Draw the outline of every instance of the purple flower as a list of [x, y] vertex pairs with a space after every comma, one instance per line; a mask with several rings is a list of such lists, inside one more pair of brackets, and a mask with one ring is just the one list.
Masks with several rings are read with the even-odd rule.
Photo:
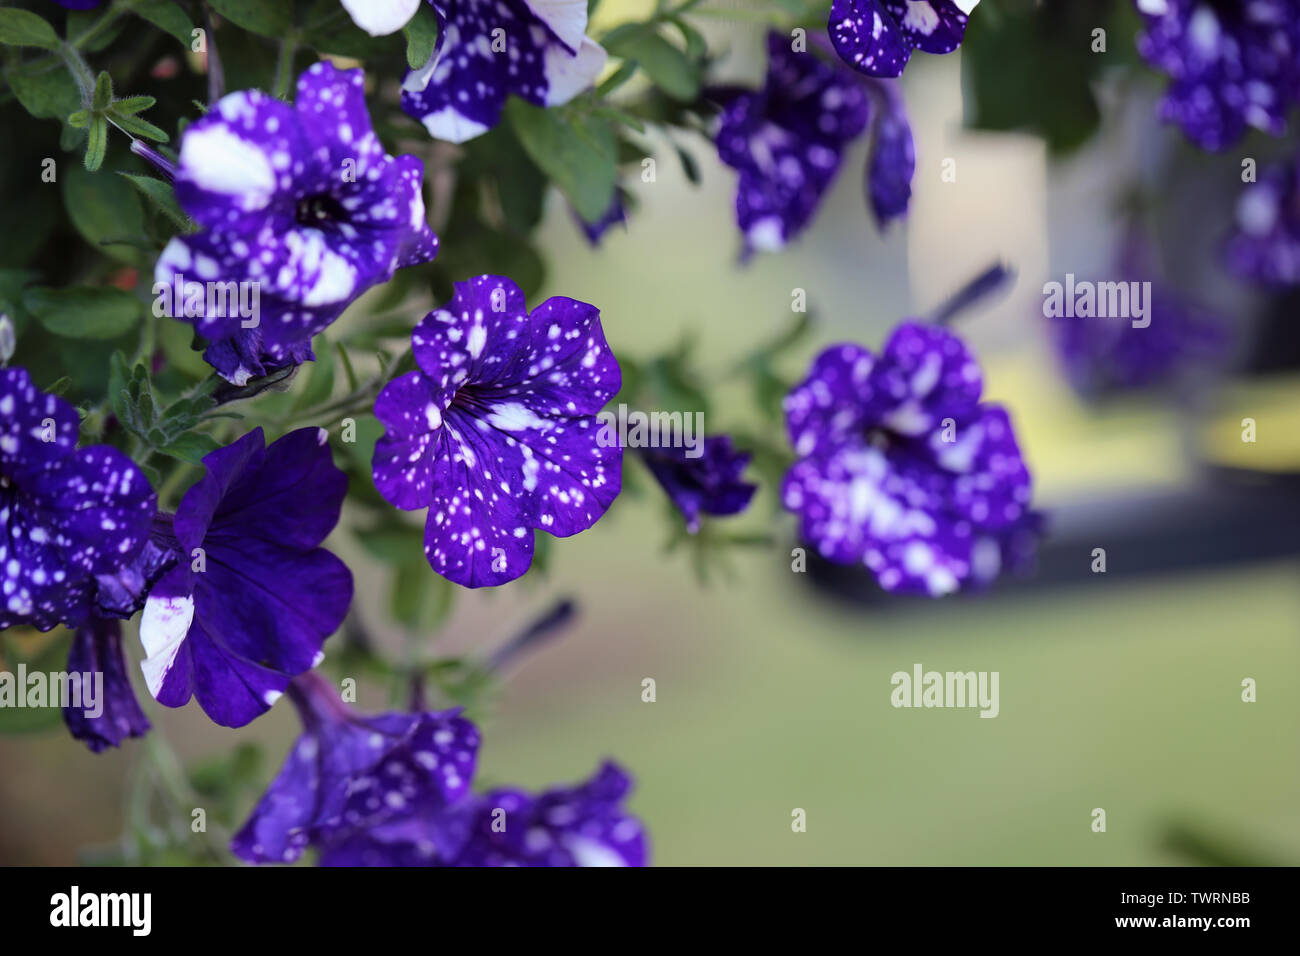
[[513, 94], [539, 107], [562, 105], [590, 86], [605, 66], [606, 51], [585, 35], [588, 0], [431, 0], [440, 25], [437, 47], [424, 67], [408, 74], [403, 84], [402, 110], [424, 124], [432, 137], [455, 143], [468, 141], [496, 125], [508, 96]]
[[146, 540], [156, 503], [152, 489], [140, 469], [123, 453], [106, 445], [76, 449], [79, 421], [76, 409], [57, 397], [40, 392], [22, 368], [0, 369], [0, 581], [0, 629], [26, 624], [46, 631], [61, 622], [74, 626], [88, 618], [96, 595], [96, 576], [116, 574], [134, 559]]
[[474, 725], [454, 711], [386, 714], [368, 717], [355, 713], [342, 703], [339, 694], [319, 677], [304, 674], [288, 687], [305, 727], [276, 778], [232, 842], [233, 853], [252, 863], [295, 861], [307, 846], [344, 845], [358, 833], [385, 833], [414, 817], [427, 822], [406, 846], [413, 866], [461, 844], [463, 827], [447, 814], [447, 807], [466, 795], [474, 774], [479, 735]]
[[[147, 733], [151, 725], [140, 707], [128, 677], [121, 640], [121, 629], [118, 621], [92, 618], [77, 629], [70, 648], [67, 669], [70, 674], [82, 676], [82, 707], [64, 706], [62, 715], [72, 735], [97, 753], [108, 747], [118, 747], [126, 737], [140, 737]], [[102, 684], [95, 689], [96, 700], [93, 707], [87, 705], [85, 675]]]
[[619, 766], [607, 760], [589, 780], [573, 786], [554, 787], [536, 795], [517, 789], [498, 789], [476, 798], [467, 840], [451, 866], [542, 866], [546, 867], [645, 866], [649, 852], [643, 825], [623, 809], [622, 803], [631, 789], [631, 780]]
[[55, 3], [67, 9], [74, 10], [88, 10], [97, 7], [103, 0], [54, 0]]
[[1300, 95], [1300, 0], [1135, 0], [1146, 27], [1138, 39], [1138, 51], [1152, 65], [1170, 76], [1171, 84], [1161, 107], [1161, 117], [1180, 126], [1191, 141], [1206, 150], [1221, 150], [1240, 140], [1249, 125], [1279, 136], [1284, 131], [1286, 115]]
[[1116, 273], [1124, 283], [1148, 283], [1146, 324], [1135, 326], [1130, 318], [1075, 317], [1051, 314], [1048, 319], [1057, 354], [1073, 387], [1082, 394], [1090, 397], [1162, 386], [1199, 365], [1208, 365], [1224, 356], [1230, 341], [1222, 318], [1188, 302], [1163, 282], [1153, 281], [1152, 258], [1146, 239], [1138, 232], [1125, 238]]
[[398, 268], [433, 259], [439, 243], [427, 226], [421, 189], [422, 165], [414, 156], [389, 157], [372, 129], [364, 98], [362, 70], [340, 71], [321, 61], [301, 75], [293, 108], [257, 90], [230, 93], [184, 132], [174, 187], [181, 206], [205, 231], [175, 237], [164, 250], [155, 269], [155, 290], [169, 315], [191, 323], [208, 344], [204, 358], [225, 378], [239, 386], [278, 367], [312, 359], [311, 338], [335, 320], [363, 291], [390, 278]]
[[1228, 265], [1238, 275], [1273, 285], [1286, 286], [1300, 284], [1300, 163], [1266, 169], [1258, 182], [1247, 185], [1236, 206], [1236, 232], [1228, 241], [1225, 253]]
[[866, 565], [886, 590], [936, 596], [989, 582], [1026, 552], [1025, 536], [1037, 528], [1038, 518], [1029, 511], [1032, 484], [1006, 411], [998, 405], [981, 402], [982, 376], [976, 361], [959, 338], [940, 328], [906, 321], [896, 329], [878, 359], [860, 345], [834, 345], [815, 358], [807, 378], [790, 392], [785, 401], [789, 437], [798, 459], [786, 475], [782, 491], [783, 505], [801, 518], [801, 537], [834, 563]]
[[181, 562], [155, 585], [145, 605], [140, 636], [148, 656], [142, 666], [151, 694], [165, 706], [180, 707], [194, 696], [211, 719], [224, 726], [241, 727], [269, 709], [291, 680], [322, 660], [321, 644], [339, 627], [351, 603], [352, 574], [336, 556], [318, 546], [337, 524], [347, 484], [346, 476], [334, 465], [323, 429], [306, 428], [293, 431], [267, 447], [259, 427], [238, 440], [203, 457], [208, 473], [186, 492], [173, 519], [155, 528], [154, 541], [178, 553]]
[[933, 54], [947, 54], [958, 48], [964, 36], [969, 16], [980, 0], [833, 0], [827, 28], [834, 48], [843, 61], [858, 71], [871, 76], [900, 77], [915, 48]]
[[405, 812], [375, 826], [355, 829], [321, 851], [320, 864], [324, 866], [452, 866], [456, 867], [535, 866], [540, 867], [645, 866], [648, 858], [647, 840], [641, 823], [621, 808], [632, 781], [618, 765], [606, 761], [590, 780], [570, 787], [555, 787], [536, 795], [517, 789], [500, 789], [464, 800], [461, 804], [438, 813]]
[[621, 489], [622, 447], [598, 440], [597, 412], [621, 387], [620, 369], [606, 342], [596, 307], [565, 297], [552, 297], [528, 314], [522, 292], [508, 278], [485, 275], [456, 285], [453, 299], [424, 318], [411, 335], [418, 369], [391, 381], [375, 400], [375, 414], [388, 428], [375, 447], [373, 473], [376, 487], [389, 502], [404, 510], [428, 509], [424, 551], [434, 571], [467, 588], [501, 584], [522, 576], [531, 565], [534, 528], [564, 538], [589, 528], [602, 516]]
[[704, 439], [698, 457], [690, 457], [687, 447], [646, 448], [642, 454], [646, 465], [684, 517], [689, 531], [694, 534], [699, 528], [701, 514], [724, 516], [738, 514], [747, 508], [757, 488], [754, 484], [742, 480], [742, 475], [751, 457], [748, 453], [734, 451], [730, 436], [718, 435]]
[[822, 62], [812, 52], [793, 53], [789, 37], [771, 31], [768, 35], [769, 68], [763, 89], [732, 96], [721, 114], [716, 136], [720, 160], [740, 172], [736, 200], [737, 221], [748, 250], [773, 251], [784, 246], [808, 224], [839, 169], [843, 148], [866, 128], [869, 109], [867, 97], [860, 85]]

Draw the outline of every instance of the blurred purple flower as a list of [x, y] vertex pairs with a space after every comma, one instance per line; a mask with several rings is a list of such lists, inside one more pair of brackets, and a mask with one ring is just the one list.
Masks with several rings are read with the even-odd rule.
[[1180, 126], [1192, 142], [1206, 150], [1221, 150], [1237, 142], [1251, 126], [1279, 136], [1285, 129], [1285, 116], [1300, 97], [1300, 0], [1134, 0], [1146, 27], [1138, 39], [1138, 51], [1151, 65], [1169, 75], [1171, 82], [1161, 108], [1161, 117]]
[[725, 516], [738, 514], [747, 508], [757, 488], [755, 484], [744, 481], [741, 477], [750, 460], [750, 454], [733, 450], [731, 438], [725, 434], [704, 438], [699, 457], [691, 458], [685, 445], [642, 449], [642, 458], [671, 501], [683, 515], [690, 534], [698, 531], [701, 514]]
[[800, 518], [801, 537], [833, 563], [866, 565], [886, 590], [935, 596], [986, 584], [1030, 554], [1040, 520], [1030, 509], [1032, 482], [1006, 411], [999, 405], [981, 402], [982, 376], [978, 364], [960, 338], [941, 328], [906, 321], [895, 330], [879, 357], [854, 344], [829, 347], [815, 359], [806, 379], [792, 390], [785, 401], [789, 437], [798, 459], [787, 473], [782, 490], [783, 504]]
[[1236, 209], [1236, 231], [1228, 241], [1225, 251], [1227, 265], [1238, 275], [1272, 285], [1285, 286], [1300, 284], [1300, 162], [1265, 170], [1257, 182], [1247, 185], [1238, 201]]
[[[69, 652], [67, 667], [69, 673], [83, 680], [81, 706], [63, 706], [63, 717], [72, 735], [97, 753], [109, 747], [118, 747], [126, 737], [141, 737], [149, 731], [151, 725], [141, 709], [128, 677], [121, 637], [121, 628], [118, 621], [92, 618], [77, 629]], [[87, 676], [92, 680], [101, 674], [102, 685], [96, 691], [95, 714], [88, 706], [84, 681]]]

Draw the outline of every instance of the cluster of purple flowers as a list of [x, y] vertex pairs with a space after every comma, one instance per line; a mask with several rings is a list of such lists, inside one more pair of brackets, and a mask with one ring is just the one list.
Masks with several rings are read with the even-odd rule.
[[[348, 485], [322, 428], [294, 429], [268, 444], [260, 427], [203, 456], [204, 474], [164, 513], [141, 468], [111, 446], [77, 447], [79, 415], [67, 402], [38, 390], [24, 370], [0, 367], [0, 627], [74, 628], [68, 668], [104, 674], [103, 714], [65, 713], [71, 732], [96, 752], [150, 729], [127, 674], [120, 622], [139, 613], [147, 690], [168, 708], [196, 702], [217, 725], [244, 727], [288, 693], [305, 729], [231, 848], [248, 862], [293, 862], [310, 846], [324, 865], [644, 865], [648, 851], [643, 826], [623, 808], [632, 782], [619, 766], [606, 762], [586, 782], [534, 792], [509, 788], [473, 793], [480, 733], [458, 710], [358, 714], [314, 671], [353, 602], [352, 572], [322, 544], [338, 524]], [[387, 155], [369, 120], [362, 73], [317, 62], [300, 77], [293, 106], [254, 90], [230, 93], [185, 130], [175, 167], [156, 155], [198, 231], [174, 237], [158, 259], [154, 280], [176, 290], [171, 316], [192, 324], [216, 373], [236, 385], [312, 359], [311, 341], [366, 290], [437, 254], [438, 240], [426, 223], [420, 160]], [[425, 513], [424, 551], [432, 570], [465, 587], [500, 586], [529, 570], [537, 530], [564, 538], [594, 526], [622, 490], [623, 446], [603, 441], [597, 415], [621, 388], [622, 376], [594, 305], [557, 295], [530, 309], [510, 278], [486, 275], [457, 283], [453, 297], [420, 320], [410, 336], [415, 369], [388, 382], [373, 403], [385, 430], [372, 455], [374, 486], [393, 507]], [[981, 372], [964, 345], [946, 330], [904, 323], [877, 358], [857, 345], [828, 348], [785, 401], [790, 437], [798, 457], [781, 490], [805, 537], [832, 560], [865, 563], [888, 589], [938, 595], [986, 582], [1027, 555], [1036, 527], [1029, 476], [1005, 410], [980, 401]], [[770, 71], [763, 90], [729, 93], [717, 136], [721, 158], [741, 172], [736, 212], [750, 249], [778, 248], [807, 225], [854, 137], [875, 128], [866, 195], [881, 226], [906, 213], [915, 165], [911, 131], [897, 91], [872, 77], [898, 76], [913, 49], [947, 53], [959, 44], [972, 3], [835, 0], [829, 34], [834, 51], [865, 79], [769, 35]], [[592, 83], [606, 56], [586, 35], [586, 0], [440, 0], [438, 45], [427, 65], [407, 75], [401, 106], [437, 137], [460, 143], [494, 126], [510, 94], [544, 107], [564, 102]], [[749, 506], [757, 487], [743, 478], [750, 458], [725, 435], [709, 436], [693, 455], [678, 446], [644, 449], [641, 458], [694, 533], [705, 516], [737, 515]], [[342, 1], [359, 26], [377, 36], [398, 30], [418, 11], [420, 0]], [[206, 293], [212, 284], [255, 286], [255, 315]], [[625, 215], [618, 195], [606, 216], [585, 226], [592, 240]]]

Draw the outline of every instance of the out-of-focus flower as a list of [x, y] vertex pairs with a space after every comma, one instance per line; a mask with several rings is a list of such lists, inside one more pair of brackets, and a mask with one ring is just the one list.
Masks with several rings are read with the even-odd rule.
[[642, 451], [642, 457], [651, 472], [685, 519], [689, 531], [694, 534], [699, 528], [701, 514], [726, 516], [740, 513], [747, 508], [758, 486], [743, 480], [742, 475], [752, 456], [733, 448], [730, 436], [718, 435], [704, 438], [698, 457], [690, 457], [688, 448], [681, 446], [647, 448]]
[[789, 38], [774, 31], [767, 36], [769, 63], [764, 86], [760, 90], [729, 95], [715, 135], [720, 159], [740, 173], [734, 210], [748, 250], [773, 251], [783, 247], [808, 224], [838, 171], [845, 146], [865, 130], [869, 112], [868, 98], [856, 80], [821, 62], [813, 52], [793, 52]]
[[1006, 411], [996, 404], [981, 402], [982, 376], [978, 364], [959, 338], [943, 329], [906, 321], [895, 330], [879, 358], [856, 344], [835, 345], [817, 356], [806, 379], [792, 390], [785, 403], [789, 437], [798, 459], [786, 475], [781, 494], [785, 507], [800, 517], [801, 536], [831, 562], [867, 566], [886, 590], [936, 596], [989, 583], [1031, 550], [1025, 539], [1037, 531], [1038, 519], [1030, 510], [1032, 482]]
[[1300, 95], [1300, 0], [1134, 0], [1146, 27], [1138, 39], [1138, 50], [1150, 64], [1169, 75], [1171, 83], [1161, 107], [1161, 118], [1180, 126], [1191, 141], [1206, 150], [1221, 150], [1238, 141], [1250, 126], [1278, 135], [1285, 130], [1285, 117]]

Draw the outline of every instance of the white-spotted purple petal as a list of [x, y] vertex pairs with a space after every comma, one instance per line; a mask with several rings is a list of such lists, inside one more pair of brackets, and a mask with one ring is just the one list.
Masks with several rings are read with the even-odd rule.
[[403, 86], [402, 109], [424, 125], [432, 137], [460, 144], [496, 126], [507, 97], [513, 94], [537, 106], [561, 105], [591, 86], [605, 66], [605, 50], [586, 36], [587, 0], [440, 0], [432, 3], [440, 21], [439, 43], [425, 68], [409, 72]]
[[224, 726], [242, 726], [266, 711], [285, 690], [291, 678], [317, 664], [324, 640], [339, 627], [352, 599], [352, 575], [338, 557], [318, 546], [337, 523], [348, 481], [334, 463], [323, 431], [309, 427], [289, 433], [266, 448], [260, 427], [203, 458], [208, 473], [185, 494], [169, 529], [155, 529], [155, 541], [177, 552], [180, 562], [152, 588], [141, 622], [141, 636], [147, 655], [143, 668], [151, 694], [163, 704], [178, 708], [194, 696], [211, 719]]
[[501, 584], [523, 575], [531, 564], [534, 529], [565, 537], [587, 529], [602, 516], [621, 489], [621, 446], [601, 444], [596, 414], [622, 385], [618, 365], [606, 342], [596, 307], [564, 297], [552, 297], [528, 314], [522, 293], [508, 278], [484, 276], [457, 284], [454, 298], [421, 320], [411, 338], [419, 370], [393, 380], [376, 399], [375, 412], [388, 430], [376, 445], [373, 462], [374, 484], [389, 502], [408, 511], [427, 507], [425, 553], [434, 571], [468, 588]]
[[935, 54], [947, 54], [958, 48], [964, 36], [969, 15], [980, 0], [833, 0], [828, 25], [831, 41], [841, 59], [858, 71], [871, 76], [894, 77], [901, 75], [914, 49]]
[[0, 369], [0, 629], [23, 624], [46, 630], [61, 622], [74, 626], [84, 621], [92, 610], [98, 575], [114, 575], [131, 564], [147, 541], [156, 498], [144, 474], [125, 454], [106, 445], [77, 449], [78, 413], [63, 400], [38, 390], [25, 370], [16, 367]]
[[426, 224], [422, 190], [422, 164], [414, 156], [387, 156], [372, 128], [365, 102], [362, 70], [341, 71], [322, 61], [301, 74], [293, 108], [257, 90], [233, 93], [221, 99], [208, 114], [188, 127], [182, 139], [175, 188], [180, 204], [205, 230], [171, 239], [155, 268], [155, 288], [169, 315], [188, 321], [209, 344], [204, 356], [222, 376], [239, 386], [276, 368], [312, 359], [310, 341], [368, 288], [390, 279], [397, 269], [434, 258], [438, 241]]

